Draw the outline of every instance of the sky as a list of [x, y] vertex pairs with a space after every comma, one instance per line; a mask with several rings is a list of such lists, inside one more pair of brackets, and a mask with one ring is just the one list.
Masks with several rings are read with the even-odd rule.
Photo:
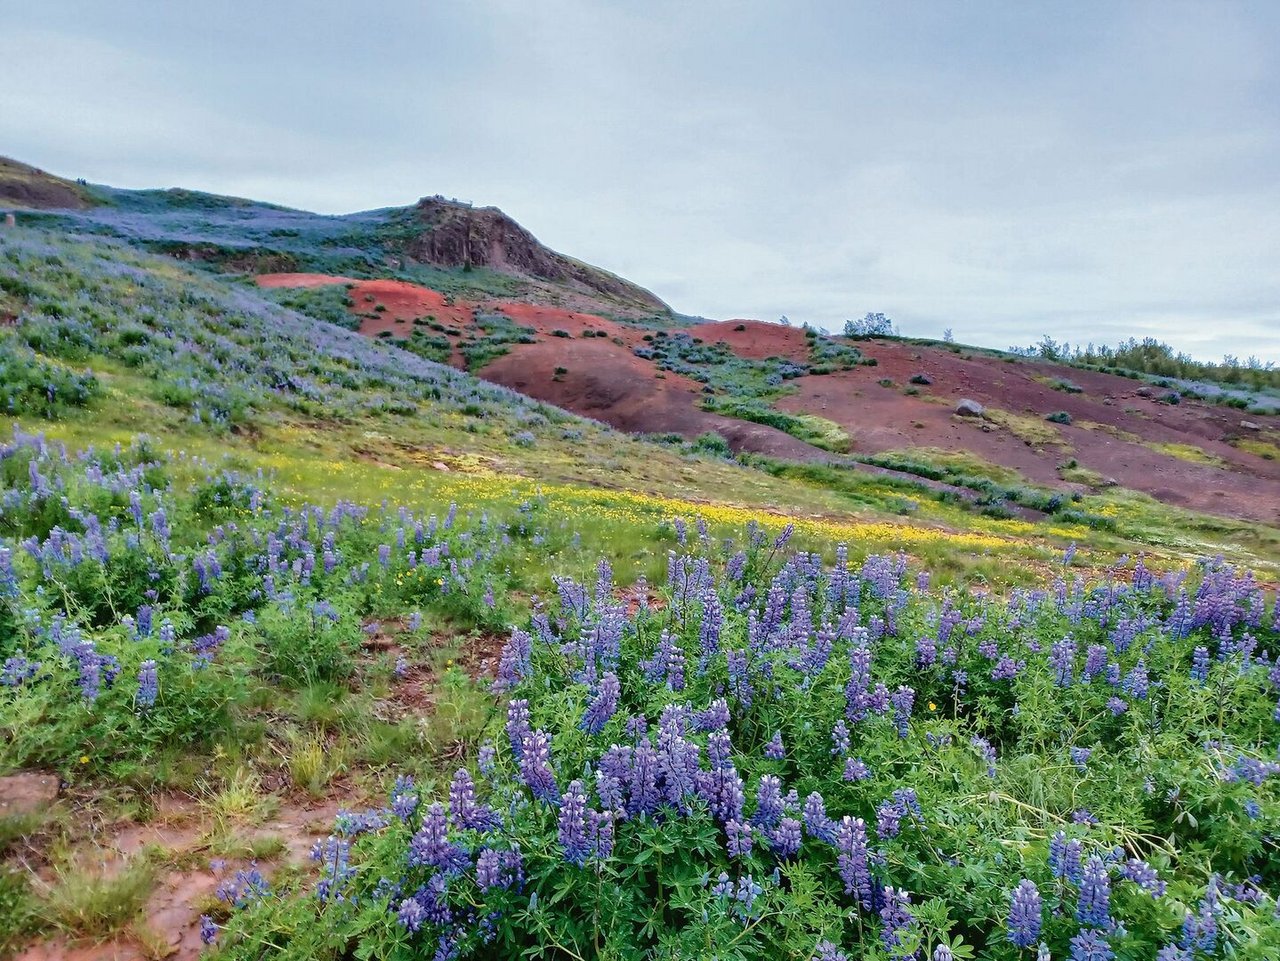
[[503, 208], [547, 245], [647, 286], [681, 312], [716, 318], [788, 318], [830, 329], [871, 311], [886, 313], [907, 333], [999, 347], [1052, 338], [1081, 344], [1152, 335], [1202, 358], [1255, 356], [1280, 362], [1280, 2], [1039, 2], [803, 2], [440, 0], [215, 0], [211, 3], [40, 0], [9, 12], [0, 57], [0, 152], [60, 174], [123, 187], [184, 186], [334, 213], [404, 204], [434, 193]]

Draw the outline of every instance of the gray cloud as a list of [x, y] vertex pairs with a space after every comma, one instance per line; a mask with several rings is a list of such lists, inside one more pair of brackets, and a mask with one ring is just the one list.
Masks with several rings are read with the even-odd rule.
[[649, 285], [681, 310], [712, 316], [788, 316], [832, 327], [868, 310], [884, 310], [910, 331], [933, 335], [950, 326], [961, 339], [1001, 346], [1050, 334], [1076, 342], [1151, 334], [1208, 357], [1229, 353], [1280, 357], [1280, 9], [1271, 3], [993, 3], [489, 2], [458, 4], [302, 2], [179, 4], [43, 0], [10, 25], [0, 66], [0, 150], [61, 173], [124, 186], [186, 185], [333, 212], [396, 204], [437, 192], [502, 206], [550, 245]]

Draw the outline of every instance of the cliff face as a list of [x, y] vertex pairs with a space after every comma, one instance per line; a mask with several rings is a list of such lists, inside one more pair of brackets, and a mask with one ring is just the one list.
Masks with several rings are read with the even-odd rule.
[[5, 157], [0, 157], [0, 206], [40, 209], [84, 209], [93, 205], [87, 191], [75, 182], [49, 174], [39, 169]]
[[417, 261], [443, 267], [480, 266], [580, 289], [633, 308], [665, 313], [670, 308], [651, 292], [607, 272], [572, 259], [545, 247], [529, 231], [495, 207], [476, 208], [435, 197], [422, 199], [412, 210], [412, 216], [422, 229], [404, 244], [404, 253]]

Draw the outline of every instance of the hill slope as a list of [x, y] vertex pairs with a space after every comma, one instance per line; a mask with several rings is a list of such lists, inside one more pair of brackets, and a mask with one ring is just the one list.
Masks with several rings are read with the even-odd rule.
[[[851, 342], [815, 332], [746, 320], [687, 325], [654, 295], [635, 285], [548, 249], [502, 211], [431, 197], [414, 205], [333, 217], [186, 190], [131, 191], [82, 186], [44, 175], [44, 201], [81, 205], [79, 209], [22, 212], [21, 221], [71, 233], [103, 235], [224, 273], [249, 275], [286, 306], [391, 343], [418, 357], [465, 369], [504, 387], [633, 433], [695, 438], [714, 432], [736, 452], [865, 470], [868, 464], [949, 484], [996, 511], [1041, 506], [1046, 497], [1016, 493], [1027, 483], [1060, 492], [1060, 499], [1117, 486], [1146, 493], [1169, 505], [1267, 523], [1280, 521], [1280, 416], [1199, 400], [1144, 381], [980, 349], [897, 340]], [[965, 419], [954, 412], [960, 399], [974, 400], [986, 409], [983, 417]], [[0, 303], [0, 316], [17, 316], [12, 295]]]

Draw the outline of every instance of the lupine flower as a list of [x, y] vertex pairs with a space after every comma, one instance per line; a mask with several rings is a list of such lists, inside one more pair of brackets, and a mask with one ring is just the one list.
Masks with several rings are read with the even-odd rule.
[[1028, 879], [1023, 879], [1013, 890], [1011, 897], [1008, 925], [1008, 939], [1019, 948], [1028, 948], [1038, 941], [1040, 934], [1043, 908], [1041, 896], [1035, 883]]
[[1166, 883], [1160, 879], [1154, 868], [1146, 862], [1138, 859], [1129, 859], [1121, 869], [1121, 874], [1153, 897], [1160, 897], [1165, 893]]
[[841, 820], [836, 830], [837, 866], [847, 894], [854, 894], [862, 907], [868, 910], [871, 906], [872, 888], [865, 821], [845, 815]]
[[587, 859], [590, 849], [586, 835], [586, 822], [585, 815], [586, 795], [581, 780], [574, 780], [569, 785], [562, 799], [558, 820], [558, 836], [565, 860], [580, 867]]
[[834, 846], [836, 839], [835, 822], [827, 815], [823, 796], [818, 792], [812, 792], [806, 799], [803, 811], [805, 829], [814, 837]]
[[770, 834], [770, 844], [775, 853], [781, 858], [790, 858], [798, 854], [802, 840], [802, 827], [799, 821], [790, 817], [782, 817], [777, 826]]
[[900, 933], [914, 927], [915, 921], [910, 909], [911, 905], [910, 896], [906, 891], [887, 886], [884, 890], [884, 902], [879, 912], [882, 921], [881, 938], [886, 949], [892, 952], [903, 943]]
[[752, 820], [755, 825], [764, 828], [772, 828], [783, 814], [784, 810], [784, 805], [781, 792], [781, 781], [774, 775], [762, 775], [757, 790], [757, 808]]
[[506, 730], [513, 755], [518, 761], [522, 759], [525, 741], [532, 732], [530, 727], [528, 703], [527, 699], [513, 699], [508, 703], [507, 714]]
[[410, 865], [423, 865], [434, 866], [446, 872], [458, 871], [467, 863], [467, 856], [458, 846], [448, 840], [448, 821], [443, 805], [437, 802], [431, 804], [423, 817], [421, 829], [411, 839], [408, 858]]
[[497, 887], [509, 887], [520, 882], [523, 875], [522, 859], [518, 850], [506, 851], [484, 848], [478, 856], [476, 866], [476, 883], [484, 892]]
[[493, 827], [495, 818], [492, 811], [485, 805], [477, 802], [475, 794], [475, 785], [468, 771], [464, 768], [459, 768], [452, 779], [449, 792], [451, 817], [457, 826], [464, 829], [483, 831]]
[[725, 827], [728, 853], [731, 858], [741, 858], [749, 855], [752, 849], [752, 830], [750, 824], [733, 820], [726, 822]]
[[596, 692], [588, 706], [580, 723], [580, 727], [589, 734], [598, 734], [616, 711], [621, 691], [620, 684], [615, 673], [610, 672], [603, 675]]
[[1071, 762], [1078, 770], [1083, 771], [1086, 769], [1087, 763], [1092, 753], [1092, 749], [1080, 747], [1071, 747], [1069, 751]]
[[814, 954], [809, 961], [848, 961], [848, 956], [830, 941], [823, 940], [818, 942], [814, 950]]
[[859, 758], [848, 758], [846, 760], [842, 776], [845, 781], [855, 782], [863, 780], [871, 776], [870, 768]]
[[525, 783], [535, 797], [549, 803], [558, 803], [560, 797], [551, 765], [550, 746], [550, 738], [543, 730], [537, 730], [526, 736], [521, 745], [520, 768]]
[[203, 944], [210, 945], [214, 943], [218, 936], [218, 929], [210, 915], [202, 914], [199, 919], [199, 928], [200, 938]]
[[1070, 940], [1071, 953], [1070, 957], [1071, 961], [1112, 961], [1114, 953], [1104, 935], [1096, 930], [1085, 929], [1081, 931]]
[[149, 659], [142, 662], [139, 669], [138, 678], [138, 690], [134, 701], [143, 708], [151, 707], [155, 702], [158, 695], [158, 688], [157, 665], [156, 661]]
[[894, 709], [894, 722], [900, 738], [906, 738], [908, 734], [908, 725], [916, 693], [909, 687], [904, 685], [898, 687], [891, 698]]
[[1108, 867], [1101, 858], [1095, 856], [1089, 858], [1084, 866], [1080, 888], [1076, 916], [1081, 923], [1087, 926], [1107, 929], [1111, 928], [1110, 905], [1110, 881]]
[[777, 731], [765, 747], [764, 752], [765, 757], [772, 760], [781, 760], [785, 758], [785, 749], [783, 743], [781, 731]]
[[1194, 649], [1193, 656], [1193, 661], [1191, 671], [1191, 677], [1196, 681], [1202, 684], [1206, 682], [1208, 678], [1209, 664], [1209, 653], [1207, 648], [1202, 646], [1198, 646]]
[[1054, 876], [1068, 879], [1074, 883], [1079, 883], [1082, 876], [1082, 843], [1077, 839], [1068, 839], [1064, 832], [1058, 830], [1051, 840], [1049, 852], [1049, 866]]

